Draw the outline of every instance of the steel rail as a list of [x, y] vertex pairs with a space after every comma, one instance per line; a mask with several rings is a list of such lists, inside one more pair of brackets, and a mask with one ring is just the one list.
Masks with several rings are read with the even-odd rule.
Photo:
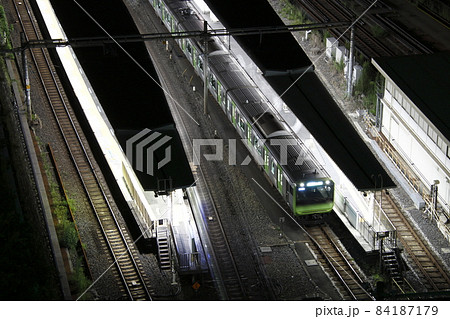
[[[385, 207], [383, 208], [389, 218], [397, 229], [399, 239], [406, 251], [425, 278], [428, 286], [437, 291], [447, 290], [450, 289], [450, 277], [430, 250], [426, 244], [414, 230], [411, 224], [399, 210], [396, 204], [390, 196], [383, 193], [383, 203]], [[386, 208], [386, 202], [390, 205], [392, 211], [388, 211]], [[423, 253], [425, 253], [427, 260], [423, 260]], [[431, 261], [432, 266], [426, 265], [424, 264]], [[418, 246], [420, 249], [413, 249], [413, 246]], [[437, 272], [438, 276], [431, 276]]]
[[[375, 298], [368, 293], [362, 286], [363, 281], [335, 241], [330, 236], [331, 229], [326, 225], [317, 225], [308, 227], [305, 229], [309, 237], [314, 245], [321, 254], [325, 261], [331, 269], [331, 270], [350, 296], [352, 300], [375, 300]], [[331, 257], [329, 253], [325, 249], [327, 248], [332, 249], [342, 259], [342, 263]], [[326, 240], [326, 245], [319, 243], [321, 237]], [[357, 289], [351, 288], [350, 285], [352, 283], [356, 284]], [[349, 280], [344, 279], [344, 274], [349, 275]], [[357, 290], [359, 290], [360, 294], [357, 294]], [[359, 296], [363, 294], [363, 297]]]
[[[64, 94], [61, 90], [59, 81], [55, 76], [50, 59], [44, 49], [32, 49], [30, 52], [46, 95], [69, 152], [90, 202], [109, 249], [117, 264], [117, 269], [128, 295], [132, 300], [137, 299], [141, 300], [152, 299], [147, 286], [122, 231], [106, 194], [101, 184], [100, 179], [90, 159], [89, 154], [84, 145], [83, 140], [78, 133], [80, 129], [71, 114]], [[14, 3], [19, 20], [27, 39], [40, 37], [40, 31], [34, 20], [32, 11], [26, 1], [15, 0]], [[108, 224], [105, 220], [112, 218], [114, 224]], [[113, 238], [113, 234], [120, 237]], [[134, 270], [129, 269], [131, 264]]]

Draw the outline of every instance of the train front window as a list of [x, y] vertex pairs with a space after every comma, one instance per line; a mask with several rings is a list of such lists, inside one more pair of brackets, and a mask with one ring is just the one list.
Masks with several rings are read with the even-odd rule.
[[297, 205], [307, 205], [311, 204], [324, 203], [328, 202], [333, 201], [334, 191], [334, 186], [333, 181], [327, 180], [325, 181], [311, 181], [297, 184], [296, 199]]

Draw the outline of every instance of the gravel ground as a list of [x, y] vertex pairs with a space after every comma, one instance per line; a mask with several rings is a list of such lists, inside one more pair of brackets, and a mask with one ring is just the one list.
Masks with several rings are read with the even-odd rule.
[[[269, 217], [268, 212], [250, 186], [252, 182], [241, 167], [227, 165], [226, 151], [224, 162], [210, 162], [202, 163], [202, 168], [208, 172], [208, 182], [222, 222], [230, 242], [231, 248], [236, 259], [238, 268], [243, 275], [247, 290], [251, 294], [253, 289], [261, 289], [264, 285], [263, 273], [267, 274], [270, 283], [275, 289], [276, 299], [281, 300], [303, 299], [318, 294], [318, 289], [310, 279], [299, 259], [283, 238], [279, 237], [279, 228]], [[183, 105], [194, 118], [199, 121], [200, 126], [191, 138], [213, 138], [216, 130], [219, 136], [225, 136], [223, 130], [229, 133], [234, 131], [223, 113], [219, 117], [220, 123], [212, 122], [216, 115], [212, 114], [207, 117], [203, 116], [203, 105], [201, 93], [193, 92], [192, 85], [203, 87], [196, 76], [191, 80], [194, 71], [187, 63], [185, 59], [168, 59], [169, 53], [164, 50], [163, 44], [153, 42], [147, 46], [156, 67], [164, 71], [164, 82], [168, 84], [170, 93], [179, 101], [183, 101]], [[147, 1], [131, 0], [124, 0], [135, 20], [141, 33], [150, 33], [155, 32], [154, 26], [148, 22], [155, 17], [153, 9]], [[275, 247], [268, 257], [263, 256], [258, 248], [260, 246], [268, 246]], [[219, 109], [218, 104], [210, 102], [208, 107]], [[259, 268], [258, 264], [263, 259], [265, 263], [263, 269]], [[194, 123], [189, 120], [183, 119], [187, 125]], [[226, 138], [240, 138], [236, 134]], [[276, 191], [271, 189], [273, 196], [277, 196]], [[174, 55], [181, 54], [174, 49]]]
[[[332, 63], [328, 63], [324, 58], [324, 44], [318, 39], [313, 37], [308, 41], [302, 41], [302, 34], [296, 34], [297, 40], [313, 62], [317, 73], [322, 81], [344, 112], [355, 126], [365, 127], [359, 115], [361, 110], [365, 112], [361, 102], [357, 97], [350, 99], [346, 97], [346, 80], [343, 74], [338, 72], [335, 68]], [[407, 193], [402, 188], [398, 187], [390, 192], [403, 211], [419, 232], [435, 253], [442, 261], [450, 274], [450, 260], [449, 243], [442, 234], [434, 221], [430, 221], [420, 210], [414, 208], [414, 204]], [[281, 15], [282, 3], [278, 0], [268, 0], [276, 11], [278, 12], [286, 24], [291, 24], [288, 20]], [[416, 281], [414, 273], [408, 272], [407, 276], [413, 281]]]
[[[302, 299], [320, 295], [326, 297], [311, 280], [300, 259], [283, 238], [279, 238], [279, 227], [269, 216], [268, 212], [255, 193], [248, 185], [252, 183], [244, 172], [238, 167], [214, 163], [208, 168], [212, 171], [211, 184], [223, 191], [214, 193], [214, 199], [223, 208], [220, 213], [226, 228], [232, 230], [232, 249], [238, 256], [239, 265], [247, 278], [247, 287], [250, 291], [252, 286], [261, 287], [262, 275], [257, 266], [257, 261], [263, 261], [263, 270], [269, 279], [278, 300]], [[55, 135], [56, 125], [53, 116], [46, 107], [45, 97], [38, 90], [32, 90], [33, 105], [42, 125], [34, 129], [44, 145], [49, 142], [56, 152], [57, 159], [70, 197], [76, 201], [76, 218], [82, 239], [87, 248], [89, 262], [94, 278], [98, 278], [109, 265], [111, 261], [99, 240], [101, 236], [93, 225], [97, 223], [89, 206], [74, 169], [61, 138]], [[201, 120], [201, 130], [197, 133], [204, 138], [212, 138], [216, 129], [212, 122], [202, 116], [202, 96], [192, 91], [188, 74], [181, 76], [186, 66], [168, 59], [162, 43], [151, 45], [154, 50], [152, 54], [153, 58], [157, 57], [171, 80], [166, 82], [174, 83], [172, 90], [179, 92], [179, 100], [189, 107], [194, 117]], [[154, 255], [146, 254], [140, 256], [157, 296], [166, 296], [170, 299], [183, 299], [183, 294], [172, 296], [179, 289], [170, 285], [172, 279], [170, 273], [160, 271]], [[329, 84], [334, 88], [332, 92], [337, 95], [347, 113], [353, 114], [359, 107], [357, 102], [344, 99], [345, 95], [345, 82], [343, 77], [321, 59], [316, 62], [316, 69], [323, 73]], [[437, 231], [435, 225], [423, 217], [420, 211], [409, 208], [408, 213], [422, 231], [426, 233], [436, 250], [448, 265], [450, 261], [450, 254], [442, 254], [441, 248], [445, 248], [449, 245]], [[104, 300], [120, 299], [121, 295], [111, 273], [107, 273], [95, 285], [92, 298]], [[133, 0], [123, 0], [141, 28], [154, 27], [148, 25], [148, 17], [154, 14], [147, 1]], [[396, 195], [405, 207], [412, 207], [406, 194], [400, 190]], [[318, 57], [311, 52], [319, 52], [314, 47], [313, 41], [302, 44], [312, 58]], [[261, 254], [257, 247], [266, 246], [273, 248], [271, 254]], [[35, 72], [31, 72], [32, 87], [39, 87]], [[278, 9], [278, 1], [269, 0]], [[244, 226], [249, 232], [239, 231]]]
[[[113, 268], [107, 271], [108, 268], [113, 262], [105, 245], [104, 240], [98, 228], [98, 223], [93, 212], [74, 166], [70, 158], [65, 144], [60, 134], [53, 114], [50, 109], [39, 80], [35, 67], [30, 62], [30, 76], [32, 108], [38, 119], [32, 129], [34, 130], [39, 142], [41, 155], [46, 162], [50, 163], [45, 145], [50, 144], [53, 150], [60, 173], [69, 198], [73, 200], [75, 208], [74, 217], [79, 230], [81, 240], [85, 247], [89, 266], [95, 282], [90, 292], [85, 295], [86, 299], [105, 300], [123, 300], [123, 294], [119, 289], [115, 277], [117, 271]], [[14, 7], [11, 1], [1, 1], [11, 21], [16, 21]], [[12, 37], [14, 46], [20, 46], [20, 24], [14, 22]], [[57, 183], [53, 173], [48, 176], [50, 182]], [[74, 265], [76, 256], [71, 256]], [[98, 172], [100, 170], [98, 166], [94, 160]]]

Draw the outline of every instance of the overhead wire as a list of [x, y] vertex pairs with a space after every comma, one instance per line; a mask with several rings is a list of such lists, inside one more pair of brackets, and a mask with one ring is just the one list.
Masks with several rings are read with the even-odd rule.
[[78, 2], [77, 0], [73, 0], [76, 5], [100, 28], [127, 56], [149, 77], [152, 81], [162, 89], [165, 94], [171, 98], [178, 107], [182, 109], [185, 113], [192, 121], [196, 123], [197, 126], [200, 126], [199, 122], [195, 120], [189, 112], [184, 108], [181, 105], [157, 80], [133, 57], [110, 33], [82, 6]]

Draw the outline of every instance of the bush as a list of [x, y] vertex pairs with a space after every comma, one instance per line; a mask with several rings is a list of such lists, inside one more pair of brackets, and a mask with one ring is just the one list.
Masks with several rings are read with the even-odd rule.
[[373, 114], [375, 113], [375, 109], [377, 98], [377, 94], [376, 84], [381, 80], [381, 76], [376, 70], [372, 64], [368, 61], [363, 63], [363, 68], [361, 76], [355, 86], [355, 90], [354, 91], [356, 95], [363, 95], [363, 105]]
[[286, 1], [283, 1], [283, 5], [282, 14], [287, 18], [292, 21], [293, 21], [294, 24], [302, 24], [307, 23], [307, 21], [305, 13], [295, 6], [288, 1], [284, 0]]
[[75, 261], [73, 273], [70, 275], [69, 279], [70, 285], [75, 292], [76, 294], [81, 293], [82, 293], [90, 286], [91, 282], [85, 275], [84, 269], [82, 265], [83, 263], [80, 257]]
[[63, 247], [71, 249], [75, 249], [78, 242], [79, 241], [78, 234], [75, 227], [74, 223], [66, 219], [59, 220], [59, 223], [55, 226], [60, 246]]

